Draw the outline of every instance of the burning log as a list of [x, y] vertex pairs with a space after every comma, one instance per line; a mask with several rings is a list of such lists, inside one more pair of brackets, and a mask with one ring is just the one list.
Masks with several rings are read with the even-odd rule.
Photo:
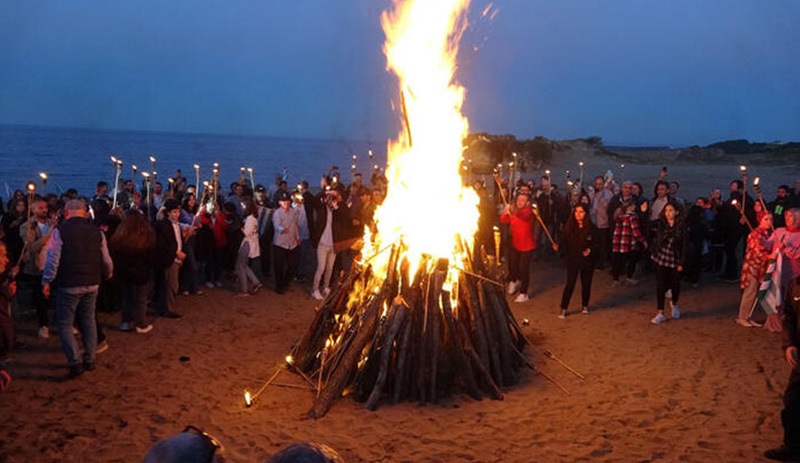
[[339, 397], [358, 366], [361, 352], [373, 336], [373, 332], [378, 320], [379, 310], [384, 299], [376, 297], [368, 303], [363, 311], [360, 327], [353, 337], [352, 342], [348, 344], [343, 352], [341, 360], [335, 368], [331, 370], [327, 381], [323, 386], [312, 408], [309, 412], [309, 417], [316, 418], [324, 416], [332, 404], [333, 400]]
[[392, 304], [390, 321], [388, 323], [388, 330], [387, 334], [383, 340], [380, 367], [377, 379], [367, 401], [366, 408], [375, 411], [388, 374], [388, 368], [392, 353], [392, 346], [401, 327], [404, 323], [407, 311], [411, 306], [399, 295]]
[[[399, 261], [399, 250], [393, 249], [391, 255], [398, 270], [383, 280], [382, 286], [370, 288], [372, 269], [368, 263], [356, 263], [340, 285], [323, 303], [311, 324], [292, 351], [296, 368], [322, 384], [309, 416], [315, 418], [324, 416], [338, 397], [349, 394], [364, 402], [367, 409], [375, 410], [384, 398], [393, 403], [403, 400], [434, 403], [453, 394], [465, 393], [476, 400], [486, 397], [502, 401], [503, 389], [517, 384], [522, 369], [530, 364], [522, 352], [526, 343], [511, 313], [501, 287], [464, 273], [452, 284], [446, 281], [450, 266], [447, 260], [422, 257], [414, 276], [407, 276], [408, 262]], [[466, 257], [464, 268], [475, 268]]]

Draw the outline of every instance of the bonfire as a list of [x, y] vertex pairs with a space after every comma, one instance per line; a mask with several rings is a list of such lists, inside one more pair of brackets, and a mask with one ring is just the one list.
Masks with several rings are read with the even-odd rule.
[[484, 397], [503, 399], [502, 389], [518, 382], [523, 365], [531, 366], [522, 353], [526, 340], [509, 309], [503, 290], [497, 256], [473, 244], [478, 222], [478, 196], [461, 178], [462, 142], [468, 132], [468, 121], [460, 112], [466, 91], [454, 79], [458, 44], [467, 25], [468, 0], [399, 0], [380, 18], [387, 39], [384, 48], [388, 70], [398, 77], [400, 95], [398, 107], [403, 127], [395, 140], [388, 141], [388, 195], [375, 214], [376, 232], [365, 234], [359, 259], [317, 310], [315, 318], [286, 360], [318, 390], [310, 416], [322, 417], [336, 399], [346, 393], [366, 402], [367, 409], [375, 409], [381, 401], [437, 402], [461, 391], [478, 400]]

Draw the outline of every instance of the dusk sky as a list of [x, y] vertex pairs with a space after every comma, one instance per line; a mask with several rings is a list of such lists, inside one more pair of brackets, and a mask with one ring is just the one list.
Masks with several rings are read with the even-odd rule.
[[[397, 93], [395, 82], [385, 70], [379, 14], [390, 5], [386, 0], [209, 1], [205, 0], [137, 1], [42, 0], [30, 1], [0, 0], [0, 124], [19, 124], [369, 140], [376, 142], [394, 136], [400, 125], [390, 103]], [[793, 0], [674, 0], [670, 1], [500, 0], [492, 3], [493, 19], [479, 15], [489, 2], [475, 0], [470, 11], [470, 28], [463, 39], [457, 79], [468, 89], [465, 110], [473, 132], [510, 133], [524, 139], [536, 135], [559, 139], [599, 135], [609, 144], [704, 144], [737, 137], [758, 141], [800, 141], [800, 2]]]

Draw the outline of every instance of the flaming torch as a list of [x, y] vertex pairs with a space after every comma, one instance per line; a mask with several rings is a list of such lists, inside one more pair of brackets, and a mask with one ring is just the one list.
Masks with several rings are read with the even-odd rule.
[[514, 151], [512, 154], [512, 165], [513, 167], [511, 176], [512, 176], [513, 185], [515, 186], [516, 185], [516, 181], [517, 165], [517, 158], [518, 154]]
[[251, 188], [255, 191], [254, 172], [254, 168], [248, 166], [247, 171], [249, 174], [249, 176], [251, 184]]
[[196, 175], [196, 179], [195, 186], [196, 190], [199, 190], [200, 182], [200, 166], [199, 164], [195, 164], [193, 165]]
[[740, 169], [743, 182], [742, 195], [742, 202], [741, 207], [742, 211], [745, 211], [747, 190], [747, 170], [745, 165], [740, 165]]
[[114, 195], [112, 209], [116, 209], [117, 203], [118, 189], [119, 183], [119, 179], [122, 169], [122, 161], [112, 156], [111, 157], [112, 162], [114, 162], [116, 171], [115, 178], [114, 188], [113, 193]]
[[755, 192], [764, 212], [769, 213], [769, 210], [763, 198], [763, 193], [760, 186], [760, 177], [754, 177], [753, 186], [754, 192]]
[[146, 172], [142, 172], [142, 176], [143, 176], [145, 180], [146, 196], [146, 203], [145, 212], [148, 218], [150, 217], [151, 193], [150, 177], [150, 173]]
[[42, 185], [42, 191], [44, 192], [46, 189], [46, 187], [48, 179], [48, 174], [44, 172], [40, 172], [39, 175]]
[[152, 176], [155, 181], [156, 177], [156, 159], [152, 154], [151, 156], [150, 154], [149, 159], [151, 163], [151, 170]]
[[31, 222], [32, 214], [32, 206], [35, 198], [36, 184], [32, 180], [26, 183], [26, 188], [28, 195], [28, 203], [27, 224], [28, 230], [22, 250], [16, 263], [15, 267], [19, 268], [28, 246], [33, 240], [34, 236], [32, 232], [34, 226]]
[[[215, 195], [218, 195], [219, 187], [219, 164], [215, 162], [213, 166], [212, 190]], [[214, 196], [214, 201], [216, 204], [217, 196]]]
[[33, 181], [26, 183], [26, 189], [28, 193], [28, 221], [30, 221], [32, 214], [32, 205], [35, 197], [36, 185]]
[[736, 199], [731, 200], [731, 205], [735, 207], [738, 212], [740, 213], [740, 219], [744, 221], [744, 222], [748, 227], [750, 231], [753, 231], [753, 227], [748, 218], [746, 217], [743, 204], [740, 205]]

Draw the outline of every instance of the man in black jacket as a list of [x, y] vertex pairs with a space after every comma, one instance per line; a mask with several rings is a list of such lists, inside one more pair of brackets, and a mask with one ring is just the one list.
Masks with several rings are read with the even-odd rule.
[[798, 350], [800, 346], [800, 279], [796, 278], [792, 282], [792, 288], [784, 302], [783, 328], [784, 336], [784, 354], [787, 361], [792, 368], [787, 386], [784, 395], [784, 408], [781, 413], [781, 418], [784, 430], [783, 446], [766, 451], [765, 456], [770, 459], [785, 462], [800, 461], [800, 354]]
[[[61, 343], [69, 364], [69, 377], [74, 377], [94, 368], [97, 343], [97, 333], [95, 315], [98, 288], [103, 279], [110, 279], [113, 271], [113, 264], [109, 255], [105, 238], [101, 230], [86, 219], [86, 205], [84, 201], [76, 199], [67, 202], [65, 206], [65, 221], [53, 231], [47, 250], [47, 258], [42, 275], [43, 292], [45, 297], [49, 298], [51, 294], [51, 284], [57, 287], [55, 313]], [[82, 362], [73, 329], [76, 316], [81, 333], [84, 351]]]
[[178, 279], [180, 266], [187, 255], [183, 252], [183, 235], [178, 221], [180, 214], [180, 206], [177, 200], [170, 198], [164, 202], [164, 211], [165, 217], [156, 223], [156, 251], [155, 302], [156, 314], [161, 317], [179, 319], [183, 317], [174, 311], [178, 289]]

